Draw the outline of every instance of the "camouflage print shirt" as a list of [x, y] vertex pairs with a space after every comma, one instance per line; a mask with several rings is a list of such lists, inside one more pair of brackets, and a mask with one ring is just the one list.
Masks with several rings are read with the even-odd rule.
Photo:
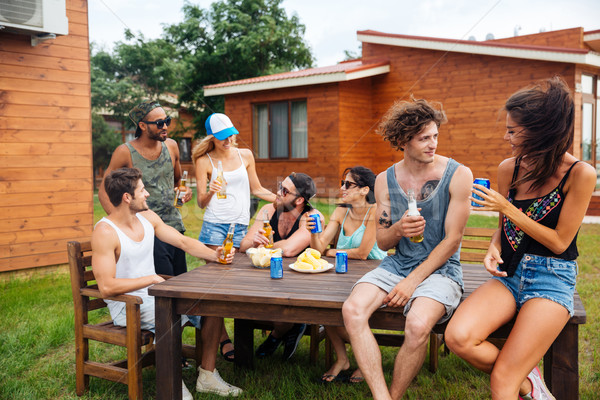
[[174, 170], [170, 154], [165, 143], [162, 141], [162, 149], [159, 157], [155, 160], [149, 160], [145, 158], [129, 143], [126, 144], [131, 154], [132, 163], [134, 167], [139, 168], [142, 172], [142, 180], [146, 189], [150, 195], [147, 200], [148, 207], [159, 215], [165, 223], [181, 232], [185, 231], [180, 212], [174, 206]]

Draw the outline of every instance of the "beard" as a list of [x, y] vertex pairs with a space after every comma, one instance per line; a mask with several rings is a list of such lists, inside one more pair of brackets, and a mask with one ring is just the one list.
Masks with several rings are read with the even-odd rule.
[[149, 210], [149, 208], [145, 200], [142, 204], [131, 204], [130, 206], [130, 210], [136, 213], [137, 213]]
[[274, 207], [275, 207], [278, 213], [282, 213], [289, 212], [295, 209], [296, 208], [294, 204], [295, 199], [291, 202], [287, 202], [287, 203], [283, 201], [278, 197], [274, 203]]
[[166, 133], [166, 131], [162, 130], [160, 130], [155, 133], [151, 133], [150, 131], [148, 136], [150, 139], [162, 142], [166, 141], [167, 137], [166, 134], [163, 138], [162, 133]]

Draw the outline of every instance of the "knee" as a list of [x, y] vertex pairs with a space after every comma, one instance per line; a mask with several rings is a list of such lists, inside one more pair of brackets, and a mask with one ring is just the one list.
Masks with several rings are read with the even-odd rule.
[[427, 344], [431, 332], [431, 327], [418, 318], [407, 318], [405, 326], [405, 343], [406, 343], [414, 347], [419, 347]]
[[449, 324], [445, 331], [444, 338], [445, 343], [451, 351], [459, 356], [463, 356], [466, 351], [470, 346], [472, 340], [469, 334], [468, 330], [463, 327], [457, 326], [453, 324]]
[[344, 303], [342, 307], [342, 312], [345, 328], [351, 333], [355, 327], [363, 321], [367, 319], [366, 318], [362, 309], [359, 304], [358, 304], [351, 299], [347, 299]]

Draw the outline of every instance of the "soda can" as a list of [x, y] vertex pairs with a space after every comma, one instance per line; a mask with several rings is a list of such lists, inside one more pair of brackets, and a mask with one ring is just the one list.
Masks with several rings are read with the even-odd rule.
[[[477, 178], [474, 180], [474, 184], [478, 184], [490, 189], [490, 183], [489, 179], [481, 178]], [[472, 200], [471, 205], [471, 206], [476, 207], [482, 207], [484, 206], [478, 204], [473, 201]], [[482, 200], [484, 199], [479, 196], [473, 193], [473, 198], [478, 200]]]
[[322, 232], [322, 225], [319, 214], [317, 213], [311, 215], [310, 216], [313, 220], [315, 224], [314, 228], [311, 231], [311, 233], [318, 233]]
[[336, 273], [346, 273], [348, 269], [348, 256], [346, 251], [337, 251], [336, 254], [336, 262], [335, 267]]
[[270, 277], [273, 279], [279, 279], [283, 278], [283, 261], [281, 256], [276, 255], [271, 257], [270, 262]]

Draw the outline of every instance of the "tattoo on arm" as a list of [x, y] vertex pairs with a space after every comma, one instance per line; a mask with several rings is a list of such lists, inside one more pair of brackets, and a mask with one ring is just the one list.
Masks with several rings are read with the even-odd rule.
[[440, 180], [431, 180], [429, 181], [428, 181], [422, 186], [421, 191], [421, 199], [419, 200], [424, 200], [428, 198], [433, 192], [439, 184]]
[[379, 219], [379, 224], [386, 228], [387, 228], [391, 227], [392, 223], [391, 220], [388, 215], [384, 210], [380, 218]]

